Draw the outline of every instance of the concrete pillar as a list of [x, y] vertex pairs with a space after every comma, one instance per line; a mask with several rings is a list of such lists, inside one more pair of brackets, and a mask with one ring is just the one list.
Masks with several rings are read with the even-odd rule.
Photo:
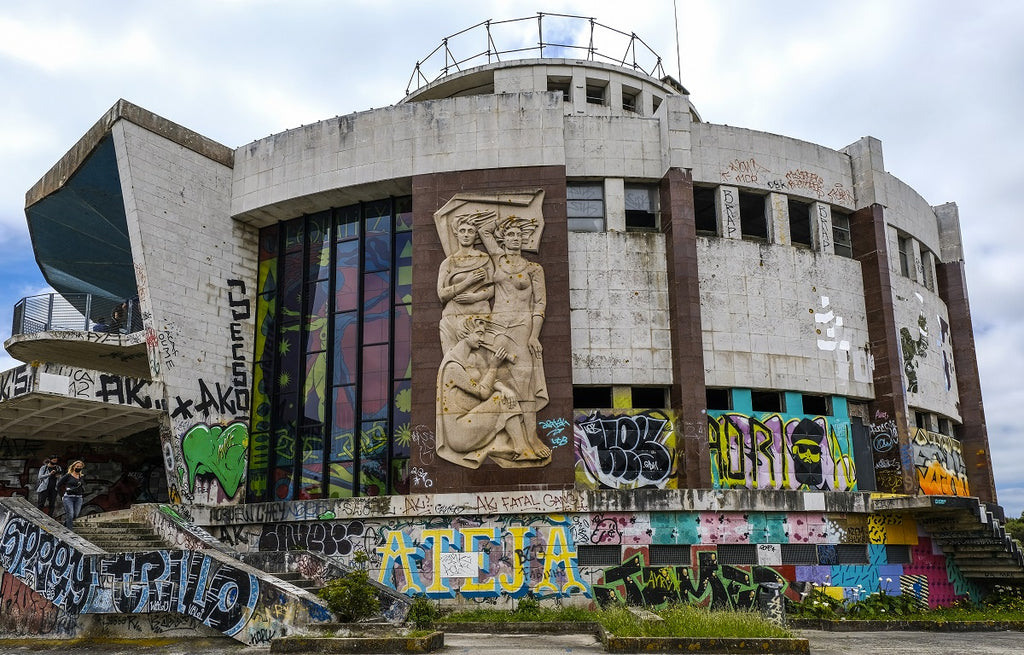
[[721, 185], [716, 189], [716, 210], [718, 221], [718, 231], [721, 238], [742, 239], [739, 204], [738, 188]]
[[624, 179], [620, 178], [606, 178], [604, 181], [605, 231], [626, 231]]
[[875, 365], [873, 376], [875, 398], [869, 405], [871, 421], [867, 426], [871, 433], [872, 453], [877, 490], [884, 493], [916, 494], [917, 486], [909, 434], [907, 397], [903, 385], [900, 348], [895, 320], [884, 211], [881, 205], [873, 204], [856, 211], [850, 218], [854, 258], [861, 263], [870, 346]]
[[811, 205], [810, 212], [812, 223], [812, 238], [813, 250], [824, 253], [834, 254], [831, 207], [827, 203], [815, 202]]
[[936, 265], [936, 281], [938, 293], [948, 309], [955, 372], [959, 394], [961, 422], [959, 433], [971, 494], [986, 502], [997, 502], [988, 436], [976, 355], [974, 334], [968, 297], [960, 237], [958, 209], [953, 202], [935, 208], [939, 224], [942, 262]]
[[789, 222], [788, 196], [784, 194], [774, 193], [770, 193], [768, 197], [768, 206], [767, 211], [771, 212], [768, 214], [769, 236], [768, 234], [769, 242], [781, 245], [791, 245], [791, 236]]
[[[711, 488], [712, 484], [706, 413], [706, 389], [704, 375], [703, 344], [701, 336], [701, 309], [698, 276], [697, 243], [694, 216], [692, 173], [675, 167], [669, 169], [660, 186], [662, 228], [666, 236], [666, 248], [671, 334], [673, 379], [670, 391], [670, 405], [676, 416], [677, 443], [684, 452], [678, 483], [679, 488]], [[735, 225], [738, 233], [738, 212]]]

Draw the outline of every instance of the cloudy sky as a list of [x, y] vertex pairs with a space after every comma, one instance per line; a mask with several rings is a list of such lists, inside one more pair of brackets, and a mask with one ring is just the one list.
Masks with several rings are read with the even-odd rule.
[[[979, 360], [999, 498], [1011, 517], [1024, 510], [1024, 446], [1013, 411], [1024, 406], [1024, 384], [1013, 375], [1024, 370], [1024, 232], [1018, 224], [1017, 187], [1024, 179], [1024, 119], [1024, 3], [1012, 1], [888, 0], [832, 1], [678, 0], [679, 58], [672, 0], [501, 2], [491, 0], [453, 1], [178, 0], [171, 2], [0, 0], [0, 341], [9, 338], [13, 306], [20, 298], [48, 291], [33, 259], [24, 216], [24, 193], [121, 97], [231, 147], [325, 118], [392, 104], [404, 97], [413, 68], [447, 36], [482, 21], [534, 16], [537, 11], [585, 16], [640, 37], [662, 57], [666, 72], [680, 79], [704, 120], [787, 135], [839, 149], [868, 134], [882, 140], [886, 168], [935, 205], [954, 200], [959, 205]], [[17, 364], [0, 351], [0, 371]]]

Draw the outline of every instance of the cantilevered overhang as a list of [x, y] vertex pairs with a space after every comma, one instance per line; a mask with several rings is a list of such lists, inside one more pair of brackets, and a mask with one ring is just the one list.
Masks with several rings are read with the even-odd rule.
[[0, 434], [7, 438], [88, 443], [113, 443], [144, 430], [158, 427], [162, 414], [162, 385], [158, 383], [86, 369], [60, 365], [42, 364], [37, 366], [25, 365], [0, 373]]
[[233, 150], [123, 100], [119, 100], [26, 195], [26, 215], [37, 262], [46, 280], [61, 294], [88, 293], [112, 299], [127, 299], [137, 296], [136, 280], [120, 173], [113, 128], [119, 120], [127, 120], [196, 152], [229, 166], [233, 166]]
[[123, 335], [119, 334], [64, 330], [13, 335], [3, 345], [10, 355], [21, 361], [56, 361], [70, 366], [104, 371], [128, 377], [149, 379], [150, 372], [144, 331]]

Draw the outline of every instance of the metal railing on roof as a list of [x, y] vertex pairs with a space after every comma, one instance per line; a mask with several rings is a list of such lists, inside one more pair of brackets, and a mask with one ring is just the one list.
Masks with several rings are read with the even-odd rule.
[[23, 298], [15, 305], [12, 332], [12, 336], [59, 330], [89, 331], [126, 334], [141, 331], [143, 327], [138, 299], [116, 300], [85, 293], [73, 294], [62, 294], [53, 293]]
[[[530, 53], [536, 53], [537, 58], [575, 58], [611, 63], [645, 73], [659, 80], [666, 76], [661, 59], [637, 34], [624, 32], [599, 23], [595, 18], [564, 14], [538, 12], [537, 16], [497, 21], [487, 20], [445, 37], [435, 49], [416, 64], [406, 89], [406, 95], [451, 74], [473, 67], [502, 60], [502, 56], [522, 55], [508, 59], [524, 58]], [[528, 44], [522, 24], [527, 21], [536, 21], [538, 40], [536, 45]], [[507, 38], [512, 42], [499, 44], [495, 41], [496, 32], [504, 28], [510, 29], [511, 35], [498, 35]], [[623, 53], [621, 57], [607, 54], [599, 48], [604, 48], [610, 53], [616, 46]], [[472, 38], [485, 42], [483, 50], [474, 49]], [[463, 57], [455, 52], [464, 48], [471, 53]], [[462, 36], [458, 48], [452, 41]], [[461, 40], [467, 40], [471, 45], [461, 46]]]

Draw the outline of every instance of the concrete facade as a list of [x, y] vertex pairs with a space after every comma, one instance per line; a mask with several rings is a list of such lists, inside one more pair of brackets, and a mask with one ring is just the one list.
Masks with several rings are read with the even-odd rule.
[[[749, 607], [763, 584], [778, 582], [791, 599], [813, 582], [847, 597], [880, 591], [916, 594], [932, 607], [980, 595], [994, 575], [957, 556], [958, 539], [980, 539], [995, 552], [1013, 552], [999, 532], [955, 204], [934, 207], [883, 168], [881, 142], [868, 136], [839, 151], [779, 135], [703, 122], [679, 84], [603, 63], [548, 59], [501, 62], [456, 73], [419, 89], [394, 106], [338, 117], [261, 139], [232, 151], [121, 101], [27, 197], [29, 221], [85, 167], [89, 150], [112, 138], [117, 166], [101, 173], [119, 180], [145, 335], [100, 339], [88, 331], [16, 335], [6, 346], [31, 365], [0, 374], [0, 436], [22, 439], [21, 453], [0, 463], [21, 473], [22, 491], [42, 449], [78, 456], [82, 448], [31, 423], [47, 402], [42, 375], [60, 372], [53, 396], [121, 407], [135, 402], [102, 390], [128, 379], [119, 366], [145, 342], [149, 376], [131, 385], [154, 390], [143, 418], [149, 456], [166, 474], [148, 496], [128, 494], [117, 502], [170, 501], [222, 548], [240, 553], [304, 549], [350, 564], [364, 552], [378, 581], [403, 593], [463, 604], [486, 598], [507, 603], [526, 594], [585, 603], [615, 599], [656, 606], [673, 600]], [[441, 352], [438, 271], [447, 254], [435, 228], [435, 213], [460, 194], [492, 200], [542, 192], [543, 234], [525, 259], [543, 269], [546, 308], [541, 312], [545, 402], [528, 424], [550, 455], [533, 466], [488, 461], [473, 469], [436, 456], [441, 370], [455, 348]], [[137, 439], [127, 428], [89, 446], [92, 460], [110, 459]], [[98, 353], [71, 363], [47, 360], [47, 347], [73, 348], [76, 341]], [[984, 536], [951, 537], [966, 520]], [[998, 576], [1024, 576], [1016, 564]]]

